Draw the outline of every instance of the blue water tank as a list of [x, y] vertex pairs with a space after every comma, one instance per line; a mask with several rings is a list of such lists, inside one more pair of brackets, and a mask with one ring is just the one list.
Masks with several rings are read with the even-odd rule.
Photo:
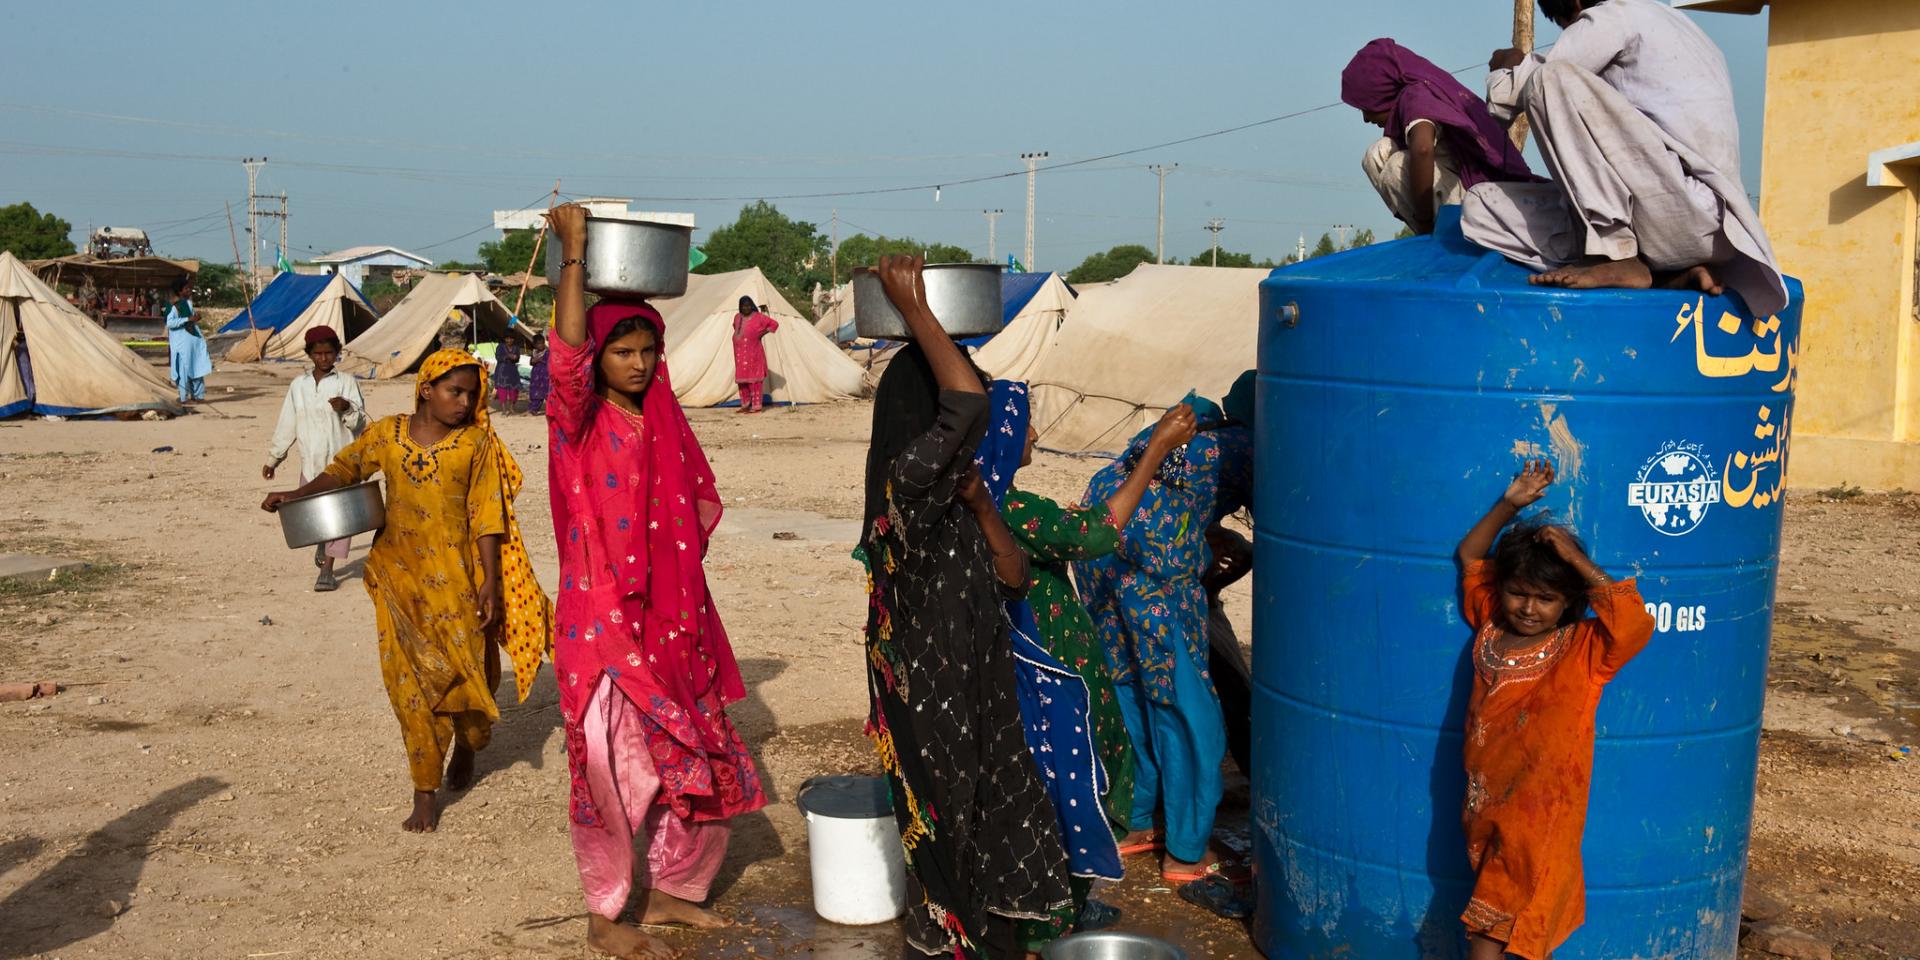
[[1438, 235], [1382, 244], [1277, 270], [1261, 286], [1258, 406], [1253, 833], [1259, 880], [1255, 940], [1266, 956], [1288, 960], [1432, 960], [1465, 956], [1460, 914], [1473, 888], [1462, 831], [1461, 726], [1470, 691], [1469, 630], [1460, 617], [1454, 547], [1529, 456], [1551, 457], [1561, 477], [1541, 504], [1585, 538], [1596, 561], [1618, 576], [1635, 576], [1659, 629], [1650, 646], [1608, 686], [1597, 714], [1598, 737], [1585, 838], [1586, 922], [1555, 955], [1556, 960], [1734, 958], [1751, 819], [1790, 430], [1801, 294], [1793, 281], [1788, 311], [1756, 322], [1737, 299], [1673, 291], [1562, 291], [1529, 286], [1526, 271], [1461, 239], [1454, 209]]

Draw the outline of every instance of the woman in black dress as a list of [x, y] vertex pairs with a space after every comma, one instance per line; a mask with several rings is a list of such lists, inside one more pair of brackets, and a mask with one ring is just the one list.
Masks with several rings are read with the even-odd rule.
[[1026, 562], [971, 465], [990, 417], [984, 379], [939, 326], [926, 303], [919, 258], [887, 257], [878, 271], [890, 299], [906, 320], [914, 340], [893, 359], [877, 388], [866, 476], [866, 512], [861, 545], [869, 572], [868, 667], [872, 706], [868, 725], [888, 775], [910, 876], [906, 931], [910, 944], [925, 954], [997, 959], [1019, 956], [1017, 920], [1047, 918], [1072, 902], [1065, 853], [1054, 827], [1057, 821], [1024, 739], [1003, 602], [1026, 583]]

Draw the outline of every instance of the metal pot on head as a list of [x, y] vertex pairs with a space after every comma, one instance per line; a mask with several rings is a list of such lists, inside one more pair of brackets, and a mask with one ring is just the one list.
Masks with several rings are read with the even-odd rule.
[[[929, 264], [924, 267], [923, 274], [929, 306], [944, 330], [954, 339], [997, 334], [1004, 326], [1004, 304], [1001, 287], [1001, 264]], [[888, 298], [876, 272], [864, 268], [854, 273], [855, 327], [859, 336], [872, 339], [911, 340], [904, 319]]]
[[[591, 217], [586, 220], [585, 285], [588, 291], [605, 296], [647, 298], [680, 296], [687, 291], [692, 227], [639, 220]], [[547, 244], [547, 276], [552, 280], [559, 278], [561, 254], [558, 244]]]

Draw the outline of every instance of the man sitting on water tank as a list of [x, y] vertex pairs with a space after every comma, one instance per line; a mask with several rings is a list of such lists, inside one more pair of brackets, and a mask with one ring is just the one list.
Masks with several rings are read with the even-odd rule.
[[1731, 287], [1759, 317], [1776, 313], [1788, 303], [1785, 284], [1740, 176], [1739, 138], [1730, 80], [1722, 53], [1695, 23], [1660, 0], [1540, 0], [1540, 9], [1564, 31], [1547, 55], [1497, 50], [1489, 64], [1488, 103], [1496, 115], [1509, 122], [1523, 112], [1537, 135], [1553, 181], [1546, 184], [1488, 182], [1471, 188], [1463, 205], [1462, 225], [1466, 238], [1539, 271], [1534, 284], [1574, 288], [1650, 288], [1654, 283], [1718, 294]]

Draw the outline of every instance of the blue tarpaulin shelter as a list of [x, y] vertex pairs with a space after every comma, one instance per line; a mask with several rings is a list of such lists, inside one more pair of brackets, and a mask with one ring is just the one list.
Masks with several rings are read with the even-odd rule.
[[[332, 279], [331, 274], [305, 275], [284, 272], [277, 275], [254, 299], [251, 304], [220, 329], [220, 333], [245, 332], [254, 329], [278, 332], [301, 315]], [[354, 296], [365, 303], [365, 296], [356, 288], [352, 288]]]

